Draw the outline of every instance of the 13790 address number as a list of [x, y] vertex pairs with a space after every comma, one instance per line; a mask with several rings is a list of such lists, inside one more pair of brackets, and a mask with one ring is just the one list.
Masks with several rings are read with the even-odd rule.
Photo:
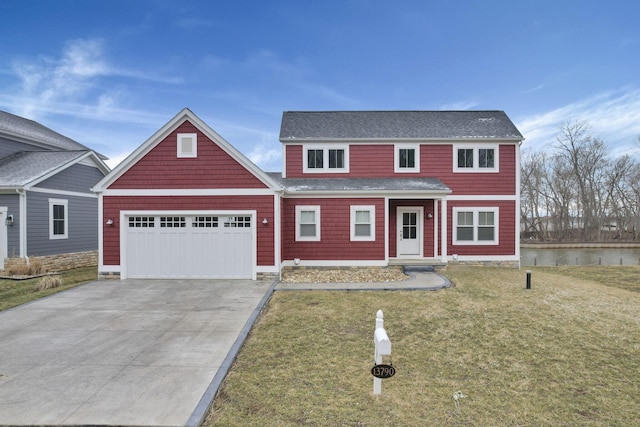
[[377, 378], [390, 378], [394, 376], [396, 372], [395, 368], [391, 365], [381, 364], [379, 364], [374, 366], [371, 370], [372, 375]]

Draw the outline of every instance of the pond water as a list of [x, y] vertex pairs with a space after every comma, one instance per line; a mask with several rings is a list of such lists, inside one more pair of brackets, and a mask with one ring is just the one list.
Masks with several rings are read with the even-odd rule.
[[640, 263], [640, 248], [568, 248], [558, 249], [536, 248], [521, 248], [521, 266], [544, 266], [567, 265], [637, 265]]

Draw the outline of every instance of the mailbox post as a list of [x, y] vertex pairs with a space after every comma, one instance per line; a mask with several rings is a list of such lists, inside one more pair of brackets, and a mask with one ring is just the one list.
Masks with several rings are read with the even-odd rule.
[[[391, 343], [384, 327], [383, 311], [378, 310], [376, 317], [376, 327], [374, 333], [374, 361], [375, 365], [380, 365], [382, 364], [382, 356], [386, 356], [391, 354]], [[373, 389], [374, 395], [380, 395], [382, 390], [382, 379], [374, 373], [374, 378]], [[373, 367], [376, 369], [376, 366]]]

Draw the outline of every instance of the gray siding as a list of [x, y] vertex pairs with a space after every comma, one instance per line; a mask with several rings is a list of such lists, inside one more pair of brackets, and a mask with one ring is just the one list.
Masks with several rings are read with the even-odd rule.
[[[28, 223], [27, 240], [27, 255], [32, 256], [40, 256], [94, 250], [98, 250], [98, 233], [97, 229], [98, 213], [98, 199], [87, 197], [60, 195], [52, 193], [27, 192]], [[49, 198], [68, 200], [68, 239], [49, 239]]]
[[14, 225], [10, 227], [7, 227], [7, 238], [8, 242], [7, 249], [7, 254], [9, 257], [14, 256], [19, 256], [20, 254], [19, 244], [20, 238], [20, 226], [19, 203], [19, 195], [17, 194], [0, 194], [0, 206], [7, 207], [8, 209], [7, 215], [14, 215]]
[[67, 191], [90, 193], [90, 189], [99, 181], [104, 177], [103, 173], [95, 167], [80, 164], [76, 164], [68, 168], [40, 183], [35, 187], [43, 188]]
[[41, 151], [44, 149], [35, 147], [31, 145], [10, 140], [0, 136], [0, 159], [18, 152], [25, 151]]

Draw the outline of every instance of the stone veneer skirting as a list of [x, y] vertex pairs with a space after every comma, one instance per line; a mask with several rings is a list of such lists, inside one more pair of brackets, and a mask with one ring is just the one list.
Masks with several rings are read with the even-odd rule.
[[[29, 257], [30, 262], [33, 262], [37, 260], [41, 262], [47, 272], [55, 272], [85, 267], [97, 266], [98, 262], [98, 250], [94, 251], [90, 251], [71, 253], [43, 256], [37, 256]], [[4, 269], [6, 270], [10, 269], [13, 265], [21, 265], [25, 262], [24, 258], [14, 257], [4, 259]]]

